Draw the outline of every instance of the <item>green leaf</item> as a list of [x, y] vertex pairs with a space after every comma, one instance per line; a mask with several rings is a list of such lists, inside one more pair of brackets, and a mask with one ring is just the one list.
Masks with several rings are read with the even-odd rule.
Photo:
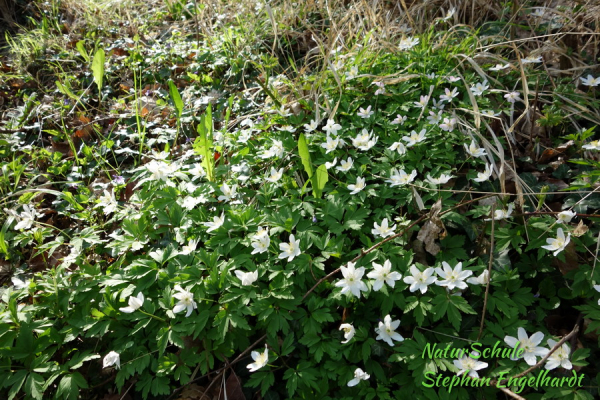
[[91, 61], [90, 60], [89, 54], [87, 52], [84, 46], [84, 44], [85, 44], [83, 40], [81, 40], [76, 43], [76, 47], [80, 54], [84, 59], [87, 62]]
[[177, 112], [178, 118], [182, 118], [181, 117], [183, 110], [183, 102], [179, 92], [177, 88], [173, 82], [169, 81], [168, 83], [169, 87], [169, 92], [172, 99]]
[[436, 321], [440, 319], [446, 314], [449, 302], [446, 296], [444, 295], [437, 295], [433, 300], [434, 307], [432, 308], [433, 320]]
[[162, 356], [166, 348], [168, 343], [169, 333], [170, 329], [168, 327], [164, 327], [160, 329], [158, 334], [156, 338], [158, 346], [159, 354], [159, 356]]
[[59, 91], [64, 94], [71, 98], [71, 99], [78, 100], [78, 96], [77, 96], [72, 92], [68, 86], [64, 85], [59, 81], [58, 80], [54, 82]]
[[321, 310], [317, 310], [313, 311], [311, 315], [313, 319], [320, 323], [328, 322], [332, 322], [335, 320], [334, 319], [327, 309], [324, 310], [320, 309]]
[[90, 350], [86, 350], [85, 352], [79, 353], [75, 356], [71, 358], [71, 359], [67, 364], [71, 370], [74, 370], [80, 368], [83, 364], [84, 362], [95, 359], [101, 358], [101, 356], [97, 354], [90, 354], [91, 352]]
[[470, 314], [477, 314], [464, 298], [459, 296], [450, 296], [450, 302], [459, 310], [465, 313]]
[[105, 51], [101, 48], [96, 51], [94, 55], [91, 68], [93, 75], [94, 81], [96, 82], [99, 92], [101, 92], [103, 84], [104, 69], [105, 57]]
[[315, 186], [314, 184], [315, 197], [319, 198], [323, 195], [322, 194], [323, 189], [328, 181], [329, 176], [328, 175], [326, 166], [323, 163], [317, 170], [315, 175], [314, 176], [316, 182]]
[[[56, 395], [57, 398], [65, 399], [69, 399], [72, 397], [72, 393], [75, 386], [72, 382], [72, 375], [64, 375], [59, 383]], [[75, 394], [76, 399], [77, 394]]]
[[293, 398], [294, 393], [295, 394], [298, 384], [298, 375], [294, 369], [288, 368], [284, 374], [284, 379], [288, 381], [286, 386], [288, 390], [288, 394], [289, 398]]
[[207, 174], [208, 181], [214, 181], [214, 164], [212, 134], [212, 120], [211, 105], [209, 104], [204, 115], [202, 116], [201, 121], [197, 128], [199, 136], [194, 143], [194, 150], [203, 157], [201, 164]]
[[454, 304], [454, 303], [450, 302], [447, 310], [448, 320], [449, 318], [450, 322], [456, 331], [459, 331], [462, 319], [462, 316]]
[[19, 370], [13, 374], [5, 383], [4, 381], [4, 387], [8, 387], [12, 385], [11, 389], [9, 391], [8, 396], [8, 400], [12, 400], [19, 392], [27, 376], [28, 372], [25, 370]]
[[42, 400], [43, 396], [43, 392], [42, 388], [45, 381], [43, 377], [39, 374], [35, 373], [30, 373], [25, 383], [24, 390], [28, 395], [35, 399]]
[[[5, 233], [4, 231], [0, 231], [0, 253], [5, 254], [7, 257], [8, 255], [8, 247], [7, 243], [4, 238], [5, 237]], [[5, 258], [8, 259], [8, 257]]]
[[300, 134], [298, 142], [298, 148], [302, 163], [307, 174], [309, 180], [313, 175], [313, 171], [308, 146], [304, 134]]
[[170, 330], [168, 334], [168, 341], [174, 345], [180, 348], [184, 348], [184, 342], [181, 336], [174, 332], [175, 331]]
[[582, 348], [575, 350], [572, 355], [571, 360], [572, 364], [576, 366], [587, 366], [588, 364], [589, 363], [584, 360], [589, 357], [590, 353], [590, 349], [588, 348]]

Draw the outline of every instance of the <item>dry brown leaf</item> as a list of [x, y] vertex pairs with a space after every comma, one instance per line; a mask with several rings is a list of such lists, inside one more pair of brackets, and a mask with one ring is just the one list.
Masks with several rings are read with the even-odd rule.
[[441, 220], [438, 215], [442, 207], [441, 199], [434, 204], [435, 205], [431, 208], [429, 220], [422, 226], [416, 238], [423, 243], [426, 251], [435, 256], [440, 251], [440, 247], [435, 241], [446, 236], [445, 228]]
[[584, 224], [582, 220], [580, 220], [579, 223], [576, 228], [572, 231], [572, 235], [576, 237], [580, 237], [586, 233], [589, 229], [587, 225]]

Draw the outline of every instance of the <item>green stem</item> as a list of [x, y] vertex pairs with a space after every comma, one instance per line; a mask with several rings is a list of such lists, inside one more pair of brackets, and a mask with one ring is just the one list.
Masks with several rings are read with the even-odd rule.
[[159, 317], [152, 314], [146, 312], [140, 309], [138, 309], [140, 312], [155, 319], [160, 321], [164, 323], [167, 323], [167, 321]]

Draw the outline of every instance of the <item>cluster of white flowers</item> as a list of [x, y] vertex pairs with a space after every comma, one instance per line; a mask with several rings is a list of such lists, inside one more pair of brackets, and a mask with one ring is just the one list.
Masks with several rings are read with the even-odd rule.
[[275, 157], [280, 158], [284, 157], [285, 149], [283, 146], [283, 142], [282, 141], [273, 139], [271, 144], [265, 151], [261, 156], [261, 158], [266, 159]]
[[[434, 283], [439, 286], [446, 287], [448, 291], [456, 289], [462, 290], [467, 289], [467, 283], [475, 285], [486, 285], [489, 281], [489, 274], [487, 270], [483, 272], [479, 277], [471, 277], [474, 272], [462, 269], [462, 262], [459, 262], [453, 269], [448, 263], [444, 261], [441, 268], [437, 268], [429, 267], [422, 271], [414, 264], [409, 267], [410, 275], [404, 277], [403, 281], [409, 286], [410, 292], [421, 291], [422, 294], [426, 293], [428, 286]], [[355, 268], [356, 262], [348, 262], [346, 266], [340, 267], [343, 278], [336, 282], [334, 286], [342, 288], [341, 293], [344, 294], [349, 292], [360, 299], [361, 292], [368, 291], [367, 285], [361, 280], [365, 272], [365, 267]], [[392, 267], [390, 260], [386, 260], [383, 265], [372, 263], [374, 270], [367, 274], [368, 277], [374, 280], [372, 286], [374, 291], [379, 291], [386, 284], [392, 288], [395, 286], [395, 282], [403, 278], [400, 273], [391, 271]], [[437, 276], [433, 275], [437, 272]]]
[[[522, 349], [522, 353], [520, 357], [511, 357], [511, 360], [516, 361], [522, 357], [528, 365], [533, 366], [538, 362], [537, 357], [544, 358], [549, 352], [558, 342], [548, 338], [547, 343], [550, 349], [539, 346], [545, 335], [541, 332], [537, 332], [528, 337], [526, 330], [520, 327], [517, 331], [517, 338], [510, 336], [504, 337], [504, 341], [509, 347]], [[569, 347], [565, 342], [563, 345], [550, 355], [545, 364], [546, 369], [551, 370], [560, 367], [567, 369], [571, 369], [572, 365], [569, 359], [570, 351]]]
[[253, 236], [251, 244], [253, 248], [252, 254], [260, 253], [259, 254], [263, 253], [267, 251], [270, 245], [270, 238], [268, 228], [259, 227], [257, 233]]
[[385, 182], [390, 183], [390, 187], [407, 185], [414, 181], [416, 177], [418, 171], [414, 170], [408, 175], [403, 169], [399, 171], [395, 168], [391, 170], [390, 178]]
[[362, 129], [361, 133], [356, 136], [352, 141], [353, 146], [360, 150], [365, 151], [370, 150], [376, 143], [379, 137], [374, 137], [373, 132], [370, 132], [365, 129]]

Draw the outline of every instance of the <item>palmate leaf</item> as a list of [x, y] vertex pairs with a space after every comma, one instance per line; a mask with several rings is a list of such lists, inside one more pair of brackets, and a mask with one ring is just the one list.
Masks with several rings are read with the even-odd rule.
[[63, 399], [74, 400], [78, 398], [80, 388], [88, 388], [88, 385], [84, 377], [80, 373], [76, 372], [75, 373], [66, 375], [62, 378], [59, 384], [56, 395], [57, 397]]
[[43, 392], [42, 388], [44, 384], [45, 380], [40, 374], [34, 373], [30, 373], [25, 383], [24, 390], [28, 395], [32, 398], [41, 400], [43, 396]]

